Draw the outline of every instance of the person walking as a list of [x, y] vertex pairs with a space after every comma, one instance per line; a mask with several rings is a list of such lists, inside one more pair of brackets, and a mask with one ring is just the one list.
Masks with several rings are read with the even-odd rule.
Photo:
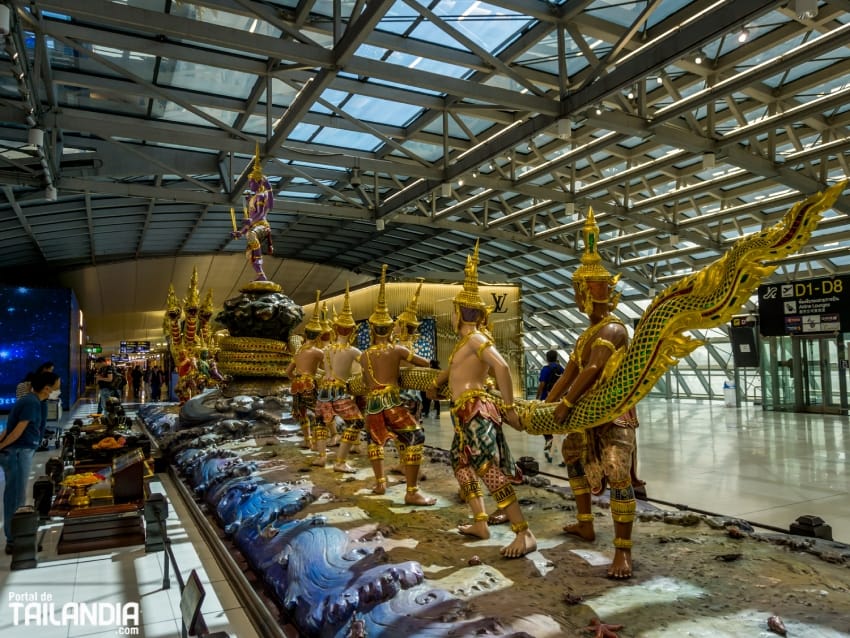
[[95, 380], [98, 386], [98, 405], [97, 412], [100, 414], [105, 414], [108, 399], [113, 396], [113, 369], [104, 357], [98, 357], [96, 360], [96, 369]]
[[34, 454], [43, 439], [46, 421], [46, 399], [59, 399], [61, 381], [58, 375], [53, 372], [41, 372], [33, 376], [30, 392], [15, 403], [8, 417], [6, 430], [0, 437], [0, 466], [3, 470], [5, 478], [3, 497], [4, 530], [6, 542], [5, 550], [8, 555], [13, 552], [12, 518], [17, 509], [26, 502], [26, 492]]
[[[564, 372], [564, 368], [558, 360], [558, 353], [554, 350], [550, 350], [546, 352], [547, 363], [541, 370], [539, 376], [539, 382], [536, 394], [536, 399], [541, 400], [545, 400], [557, 380]], [[544, 434], [544, 456], [550, 464], [553, 460], [552, 450], [554, 438], [553, 434]]]
[[140, 402], [142, 385], [143, 373], [139, 365], [137, 363], [130, 372], [133, 396], [135, 402]]
[[150, 393], [150, 400], [153, 402], [159, 402], [161, 397], [161, 389], [164, 382], [164, 376], [163, 372], [156, 364], [151, 371], [150, 378], [150, 384], [151, 388]]

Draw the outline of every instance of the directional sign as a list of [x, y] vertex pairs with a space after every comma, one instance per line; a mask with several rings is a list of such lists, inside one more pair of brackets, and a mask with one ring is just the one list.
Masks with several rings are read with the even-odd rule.
[[850, 276], [837, 277], [802, 281], [792, 283], [762, 284], [758, 289], [760, 333], [765, 336], [773, 336], [843, 332], [850, 332]]

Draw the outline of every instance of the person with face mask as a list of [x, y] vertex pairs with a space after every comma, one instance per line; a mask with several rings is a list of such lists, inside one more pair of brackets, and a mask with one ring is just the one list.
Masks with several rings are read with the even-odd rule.
[[0, 466], [4, 470], [5, 486], [3, 495], [4, 529], [6, 540], [5, 552], [10, 555], [13, 550], [13, 540], [11, 532], [12, 517], [17, 509], [26, 502], [26, 491], [34, 454], [43, 439], [46, 421], [46, 399], [59, 397], [61, 380], [55, 372], [42, 372], [34, 375], [29, 393], [16, 402], [9, 414], [6, 431], [0, 440]]

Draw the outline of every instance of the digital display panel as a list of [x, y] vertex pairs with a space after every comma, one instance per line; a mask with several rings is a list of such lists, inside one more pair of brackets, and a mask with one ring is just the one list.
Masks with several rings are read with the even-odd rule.
[[77, 389], [77, 383], [71, 383], [69, 370], [72, 296], [70, 289], [35, 288], [0, 286], [0, 411], [7, 412], [15, 404], [15, 388], [25, 377], [28, 372], [33, 372], [42, 362], [51, 361], [56, 365], [54, 371], [62, 378], [63, 404]]

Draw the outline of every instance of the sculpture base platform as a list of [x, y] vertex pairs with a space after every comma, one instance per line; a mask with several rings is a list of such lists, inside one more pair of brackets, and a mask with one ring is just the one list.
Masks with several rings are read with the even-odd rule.
[[[641, 501], [634, 533], [634, 577], [623, 581], [605, 578], [613, 553], [614, 532], [607, 497], [594, 498], [596, 542], [587, 542], [563, 533], [562, 526], [575, 522], [575, 506], [567, 483], [538, 475], [516, 490], [538, 544], [538, 550], [516, 561], [503, 558], [498, 550], [514, 538], [508, 525], [491, 525], [489, 539], [482, 540], [458, 534], [457, 525], [471, 523], [469, 508], [457, 498], [458, 487], [443, 451], [426, 450], [421, 491], [439, 498], [433, 507], [404, 506], [405, 486], [401, 475], [390, 473], [386, 495], [371, 494], [374, 478], [365, 453], [348, 457], [356, 473], [342, 474], [314, 465], [318, 455], [299, 448], [299, 440], [281, 438], [279, 444], [258, 448], [253, 440], [225, 442], [222, 447], [256, 463], [265, 480], [293, 484], [323, 496], [293, 517], [298, 520], [320, 515], [324, 526], [335, 526], [347, 532], [352, 551], [336, 550], [347, 559], [322, 563], [334, 551], [299, 543], [297, 552], [313, 552], [300, 559], [318, 573], [339, 568], [377, 543], [384, 553], [381, 561], [397, 565], [416, 560], [423, 568], [426, 581], [411, 591], [409, 599], [421, 604], [421, 611], [387, 616], [385, 631], [414, 638], [450, 635], [446, 617], [454, 624], [480, 622], [486, 636], [529, 635], [542, 638], [585, 635], [596, 618], [606, 623], [626, 625], [622, 632], [604, 635], [659, 637], [691, 635], [766, 635], [768, 617], [781, 615], [790, 635], [845, 637], [850, 604], [840, 592], [850, 591], [850, 548], [846, 545], [750, 529], [735, 517], [707, 516], [691, 512], [664, 511]], [[244, 547], [238, 546], [238, 533], [226, 539], [213, 515], [209, 514], [210, 536], [223, 541], [222, 551], [233, 558], [274, 616], [282, 610], [251, 565], [245, 550], [255, 551], [261, 538]], [[314, 588], [318, 599], [330, 594], [327, 583], [298, 580], [299, 596], [309, 599]], [[399, 462], [391, 446], [387, 448], [385, 465], [390, 469]], [[429, 609], [429, 602], [438, 598], [434, 591], [452, 599]], [[252, 559], [276, 564], [274, 555]], [[484, 497], [490, 514], [494, 512], [492, 499]], [[558, 472], [556, 466], [540, 464], [542, 469]], [[381, 590], [381, 581], [376, 575], [375, 592]]]

